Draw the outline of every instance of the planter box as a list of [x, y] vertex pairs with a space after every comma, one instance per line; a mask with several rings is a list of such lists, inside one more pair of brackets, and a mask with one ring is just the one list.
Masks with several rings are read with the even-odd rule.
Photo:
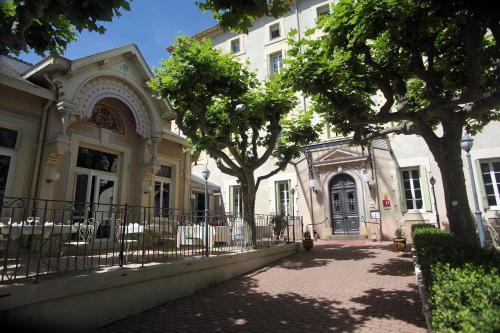
[[428, 332], [432, 332], [432, 325], [431, 310], [428, 301], [427, 289], [420, 267], [417, 262], [416, 253], [415, 249], [412, 247], [411, 251], [418, 288], [422, 304], [422, 312], [425, 318]]

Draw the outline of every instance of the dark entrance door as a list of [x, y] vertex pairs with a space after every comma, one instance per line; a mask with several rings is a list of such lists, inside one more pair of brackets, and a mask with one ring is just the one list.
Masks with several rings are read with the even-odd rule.
[[337, 176], [331, 181], [330, 186], [331, 213], [332, 225], [335, 234], [359, 234], [359, 218], [356, 185], [354, 179], [348, 175], [342, 174]]

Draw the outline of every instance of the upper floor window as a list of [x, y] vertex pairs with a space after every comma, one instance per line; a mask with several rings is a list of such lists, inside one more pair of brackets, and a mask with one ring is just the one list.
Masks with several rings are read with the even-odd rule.
[[274, 23], [276, 24], [272, 24], [269, 28], [269, 35], [270, 40], [276, 39], [277, 38], [281, 36], [280, 25], [279, 23]]
[[230, 44], [231, 48], [231, 52], [234, 54], [240, 53], [241, 50], [240, 39], [238, 38], [236, 39], [231, 40]]
[[329, 4], [325, 4], [325, 5], [318, 6], [316, 9], [316, 13], [317, 21], [318, 21], [324, 16], [330, 14], [330, 6]]
[[488, 204], [491, 206], [500, 206], [500, 161], [490, 161], [486, 162], [481, 162], [480, 165], [483, 183]]
[[281, 51], [277, 51], [279, 52], [272, 53], [269, 57], [270, 67], [270, 74], [271, 76], [280, 72], [283, 67], [283, 56]]
[[418, 210], [423, 209], [423, 199], [421, 181], [420, 173], [419, 168], [410, 168], [402, 171], [403, 182], [406, 204], [406, 208], [409, 210]]

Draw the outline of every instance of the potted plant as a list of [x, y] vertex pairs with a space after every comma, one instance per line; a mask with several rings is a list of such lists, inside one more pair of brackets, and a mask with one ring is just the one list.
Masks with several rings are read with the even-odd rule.
[[276, 215], [271, 219], [271, 223], [275, 235], [278, 240], [282, 237], [283, 237], [284, 230], [286, 229], [288, 223], [287, 218], [282, 214], [278, 214], [280, 215]]
[[398, 251], [405, 251], [406, 247], [406, 241], [405, 234], [404, 230], [400, 227], [398, 227], [395, 231], [395, 237], [393, 238], [393, 242], [395, 250]]
[[308, 251], [313, 248], [313, 243], [314, 243], [310, 233], [308, 230], [304, 232], [303, 246], [306, 251]]

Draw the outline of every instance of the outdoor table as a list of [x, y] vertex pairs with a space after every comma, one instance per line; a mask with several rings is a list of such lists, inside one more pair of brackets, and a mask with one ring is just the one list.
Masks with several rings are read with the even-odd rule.
[[[180, 248], [181, 245], [205, 245], [205, 225], [192, 225], [190, 226], [178, 226], [177, 233], [177, 248]], [[209, 226], [208, 241], [209, 248], [213, 247], [213, 238], [215, 230], [213, 226]]]

